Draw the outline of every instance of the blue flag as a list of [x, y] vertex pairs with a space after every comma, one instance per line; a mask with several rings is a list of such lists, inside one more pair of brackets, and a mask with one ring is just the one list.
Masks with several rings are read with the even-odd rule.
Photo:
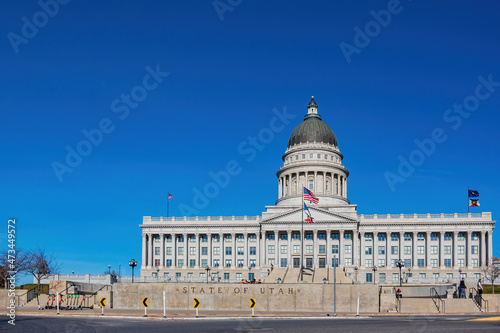
[[468, 195], [469, 199], [471, 197], [479, 197], [479, 192], [475, 190], [468, 190]]

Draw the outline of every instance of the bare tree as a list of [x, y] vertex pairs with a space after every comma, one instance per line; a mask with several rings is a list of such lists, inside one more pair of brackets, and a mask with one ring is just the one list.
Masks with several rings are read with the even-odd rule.
[[24, 250], [18, 249], [14, 254], [10, 253], [6, 250], [0, 252], [0, 288], [3, 287], [7, 289], [9, 284], [8, 282], [10, 275], [16, 275], [25, 271], [27, 267], [27, 255]]
[[53, 274], [57, 274], [61, 266], [57, 262], [55, 257], [49, 254], [43, 249], [37, 248], [38, 249], [31, 250], [27, 253], [27, 257], [26, 272], [34, 276], [37, 282], [38, 286], [38, 291], [40, 291], [41, 280]]
[[492, 289], [492, 293], [494, 294], [494, 280], [500, 276], [500, 267], [493, 262], [491, 262], [483, 271], [485, 278], [491, 281]]

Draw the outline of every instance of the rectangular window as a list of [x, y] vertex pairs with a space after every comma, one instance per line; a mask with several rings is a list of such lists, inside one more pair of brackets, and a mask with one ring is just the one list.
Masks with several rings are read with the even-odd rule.
[[250, 255], [256, 255], [256, 247], [250, 247]]
[[287, 258], [282, 258], [281, 257], [280, 262], [282, 268], [286, 268], [287, 266]]
[[397, 267], [397, 263], [398, 259], [392, 259], [391, 262], [391, 267]]
[[213, 241], [216, 242], [220, 242], [220, 236], [219, 235], [215, 235], [213, 238]]
[[159, 243], [160, 241], [160, 237], [158, 236], [154, 236], [154, 241], [155, 243]]
[[225, 267], [231, 267], [232, 261], [231, 259], [226, 259], [225, 262]]
[[232, 247], [226, 247], [225, 250], [225, 254], [228, 255], [232, 255]]
[[219, 267], [220, 265], [220, 259], [214, 259], [213, 262], [213, 266], [215, 267]]
[[201, 250], [202, 250], [201, 253], [203, 255], [208, 255], [208, 247], [202, 247]]
[[331, 235], [331, 239], [334, 240], [338, 240], [339, 238], [339, 234], [337, 233], [332, 233]]
[[184, 242], [184, 237], [185, 236], [182, 235], [178, 236], [178, 242]]
[[280, 233], [280, 239], [283, 240], [287, 240], [287, 234], [286, 233], [282, 233], [281, 235]]
[[196, 253], [196, 248], [194, 247], [190, 247], [190, 255], [195, 255]]
[[228, 281], [230, 278], [230, 273], [224, 273], [224, 280]]
[[160, 259], [155, 259], [155, 267], [159, 267], [160, 265]]
[[450, 233], [445, 233], [444, 236], [444, 240], [447, 241], [451, 241], [452, 239], [452, 234]]
[[227, 241], [231, 241], [232, 239], [232, 235], [226, 235], [225, 240]]
[[266, 239], [271, 240], [275, 240], [275, 234], [273, 233], [269, 233], [268, 236], [268, 238]]
[[300, 254], [300, 246], [298, 245], [294, 245], [293, 248], [293, 254]]
[[317, 158], [320, 159], [321, 158], [321, 154], [317, 154]]
[[345, 245], [345, 254], [351, 254], [352, 252], [352, 246], [350, 245]]
[[473, 245], [472, 247], [471, 245], [471, 254], [478, 254], [478, 247], [477, 245]]
[[319, 233], [318, 235], [318, 239], [321, 240], [326, 240], [326, 233]]
[[459, 241], [461, 241], [465, 240], [465, 233], [458, 233], [458, 237], [457, 237]]
[[238, 259], [237, 262], [237, 267], [243, 267], [244, 261], [243, 259]]
[[345, 265], [347, 266], [352, 265], [352, 258], [345, 258], [344, 261], [345, 261]]
[[[373, 281], [373, 277], [372, 273], [366, 273], [366, 281], [367, 283], [371, 283]], [[369, 267], [368, 265], [367, 267]]]
[[250, 236], [249, 234], [249, 238], [250, 242], [256, 242], [257, 237], [256, 236], [255, 234], [251, 234]]
[[453, 278], [453, 273], [446, 273], [446, 277], [448, 280], [452, 280]]
[[378, 241], [385, 241], [386, 239], [386, 235], [382, 233], [379, 233], [378, 236]]
[[379, 246], [378, 249], [378, 254], [381, 255], [385, 255], [385, 246]]
[[185, 248], [182, 247], [178, 248], [178, 255], [184, 255], [184, 249]]
[[208, 266], [208, 259], [202, 259], [201, 262], [201, 267], [205, 267]]
[[425, 247], [423, 246], [418, 246], [417, 249], [417, 254], [421, 254], [421, 255], [425, 254]]
[[365, 241], [372, 241], [373, 239], [373, 234], [365, 234]]
[[314, 190], [314, 180], [310, 179], [309, 182], [309, 187], [307, 187], [311, 190]]
[[365, 259], [365, 266], [368, 267], [372, 267], [372, 259]]
[[451, 259], [444, 259], [444, 263], [445, 267], [451, 267]]
[[275, 246], [273, 245], [269, 245], [268, 248], [268, 254], [275, 254]]
[[438, 239], [438, 233], [431, 233], [431, 241], [437, 241]]
[[167, 247], [166, 250], [166, 255], [172, 255], [172, 247]]
[[242, 280], [242, 273], [236, 273], [236, 279], [238, 280]]
[[425, 240], [425, 236], [424, 233], [418, 233], [417, 236], [417, 240], [419, 241], [423, 241]]
[[404, 254], [407, 255], [411, 255], [412, 251], [412, 247], [410, 246], [405, 246], [404, 249]]
[[313, 233], [306, 233], [305, 235], [305, 239], [308, 240], [313, 240]]
[[431, 246], [431, 254], [438, 254], [438, 246]]
[[471, 259], [472, 267], [478, 267], [478, 259]]
[[379, 280], [382, 284], [383, 283], [386, 281], [386, 273], [379, 273]]
[[420, 273], [419, 276], [420, 279], [426, 279], [426, 273]]
[[239, 242], [243, 242], [244, 240], [244, 235], [237, 235], [237, 241]]
[[216, 255], [220, 255], [220, 247], [214, 247], [213, 250], [213, 254]]
[[249, 262], [249, 267], [255, 267], [256, 265], [256, 259], [250, 259]]
[[190, 267], [194, 267], [196, 262], [196, 260], [194, 259], [190, 259], [189, 264]]
[[182, 259], [178, 259], [178, 267], [182, 267], [184, 264], [184, 260]]
[[381, 267], [385, 267], [385, 259], [378, 259], [378, 266]]
[[404, 236], [404, 241], [411, 241], [412, 239], [412, 234], [410, 233], [405, 233]]
[[244, 247], [238, 247], [237, 250], [237, 254], [239, 255], [243, 255], [244, 253]]
[[451, 246], [444, 246], [444, 254], [451, 254]]
[[431, 259], [431, 266], [434, 267], [438, 267], [438, 259]]
[[201, 237], [201, 241], [204, 242], [208, 242], [208, 237], [209, 236], [205, 235]]
[[399, 251], [399, 247], [397, 246], [391, 246], [391, 254], [394, 255], [398, 255]]
[[471, 236], [471, 240], [478, 240], [479, 238], [479, 234], [477, 233], [472, 233]]
[[319, 254], [326, 254], [326, 245], [319, 245]]
[[351, 240], [352, 238], [352, 233], [345, 233], [344, 235], [344, 239], [347, 240]]
[[304, 253], [309, 254], [313, 254], [313, 245], [306, 245], [306, 252]]
[[167, 242], [171, 243], [172, 241], [172, 237], [173, 236], [170, 235], [166, 236], [166, 238]]
[[166, 265], [167, 267], [171, 267], [172, 265], [172, 260], [171, 259], [167, 259], [166, 261]]
[[464, 254], [464, 245], [459, 245], [458, 248], [458, 254]]
[[305, 159], [305, 156], [307, 155], [303, 154], [302, 155], [302, 159]]
[[458, 259], [458, 266], [461, 267], [465, 267], [465, 259]]
[[332, 254], [338, 254], [339, 252], [339, 245], [332, 245]]
[[372, 247], [370, 246], [366, 246], [365, 249], [365, 254], [367, 255], [371, 255], [372, 253]]
[[309, 154], [309, 158], [312, 159], [313, 159], [313, 154]]
[[273, 266], [275, 265], [275, 259], [273, 258], [269, 258], [268, 261], [268, 265]]
[[339, 258], [332, 258], [332, 267], [339, 267]]
[[190, 238], [190, 242], [196, 242], [196, 236], [194, 235], [192, 235], [188, 238]]
[[160, 247], [155, 247], [155, 255], [160, 255]]
[[421, 268], [425, 267], [425, 259], [418, 259], [417, 262], [417, 266]]
[[439, 279], [439, 273], [433, 273], [433, 278], [435, 279]]
[[399, 234], [395, 233], [391, 233], [391, 241], [398, 241], [399, 239]]
[[281, 248], [280, 253], [283, 254], [287, 254], [287, 245], [281, 245], [280, 250]]
[[399, 282], [399, 273], [394, 273], [393, 272], [392, 277], [393, 282]]
[[404, 259], [404, 266], [407, 267], [411, 268], [412, 266], [412, 260], [410, 259]]
[[292, 236], [294, 240], [300, 240], [300, 233], [293, 233]]

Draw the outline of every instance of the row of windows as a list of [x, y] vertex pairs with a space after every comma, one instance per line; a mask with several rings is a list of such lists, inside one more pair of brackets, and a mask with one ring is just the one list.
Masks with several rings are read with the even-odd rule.
[[[254, 242], [258, 239], [257, 238], [256, 234], [249, 234], [248, 238], [250, 242]], [[241, 235], [236, 235], [236, 237], [237, 241], [242, 242], [244, 241], [244, 235], [240, 234]], [[220, 242], [220, 236], [215, 234], [212, 238], [214, 242]], [[208, 235], [204, 235], [200, 237], [202, 243], [203, 242], [208, 242]], [[191, 235], [188, 237], [190, 242], [196, 242], [196, 237], [195, 235]], [[177, 242], [184, 242], [184, 236], [182, 235], [178, 235], [177, 238]], [[165, 237], [167, 242], [172, 242], [172, 236], [170, 235], [166, 235]], [[232, 235], [225, 235], [225, 240], [228, 241], [232, 240]], [[160, 236], [155, 236], [154, 239], [155, 243], [159, 243], [161, 239], [160, 240]]]
[[338, 162], [340, 161], [338, 157], [332, 155], [322, 154], [316, 154], [311, 153], [307, 154], [298, 154], [291, 156], [287, 157], [284, 162], [290, 162], [294, 160], [300, 160], [298, 159], [306, 160], [306, 156], [308, 156], [308, 159], [322, 159], [327, 160], [330, 158], [331, 161], [335, 161]]
[[[202, 247], [201, 250], [201, 255], [208, 255], [208, 247]], [[228, 255], [232, 255], [232, 247], [225, 247], [225, 254]], [[237, 247], [237, 254], [240, 255], [244, 255], [244, 247]], [[219, 255], [220, 253], [220, 247], [213, 247], [213, 254], [215, 255]], [[256, 247], [250, 247], [249, 250], [249, 254], [252, 255], [256, 255]], [[181, 247], [177, 248], [177, 254], [180, 255], [184, 255], [184, 247]], [[196, 255], [196, 247], [190, 247], [190, 252], [189, 250], [190, 255]], [[167, 247], [166, 250], [166, 255], [172, 255], [172, 247]], [[160, 247], [155, 247], [155, 255], [160, 255]]]
[[[439, 233], [430, 233], [430, 241], [435, 241], [439, 240]], [[326, 240], [327, 236], [326, 232], [318, 232], [318, 240]], [[391, 233], [390, 235], [391, 241], [399, 241], [399, 233]], [[404, 241], [412, 241], [412, 233], [404, 233]], [[417, 241], [425, 241], [425, 233], [417, 233]], [[452, 241], [452, 233], [444, 233], [444, 241]], [[279, 233], [279, 240], [288, 240], [288, 233]], [[292, 232], [292, 239], [296, 240], [300, 240], [300, 232]], [[305, 240], [313, 240], [313, 233], [308, 231], [305, 235]], [[344, 235], [344, 239], [351, 240], [353, 235], [351, 232], [345, 232]], [[386, 234], [380, 233], [377, 237], [379, 241], [386, 241]], [[339, 240], [339, 233], [331, 233], [331, 240]], [[471, 240], [479, 240], [479, 233], [471, 233]], [[373, 234], [365, 234], [365, 241], [373, 241]], [[465, 240], [465, 233], [458, 233], [457, 239], [460, 241]], [[270, 232], [267, 236], [267, 240], [275, 240], [275, 234]]]
[[[452, 246], [446, 245], [442, 248], [444, 249], [443, 254], [452, 254]], [[430, 246], [430, 254], [439, 254], [439, 246]], [[471, 254], [479, 254], [479, 249], [478, 245], [471, 245]], [[404, 254], [408, 255], [412, 255], [412, 246], [404, 246]], [[460, 244], [457, 248], [457, 254], [465, 254], [465, 246]], [[399, 254], [399, 246], [391, 246], [391, 254]], [[417, 254], [425, 254], [425, 246], [417, 246]], [[372, 255], [372, 246], [365, 246], [365, 255]], [[385, 246], [378, 246], [378, 255], [385, 255]]]
[[[244, 267], [244, 260], [239, 258], [236, 262], [236, 267]], [[189, 267], [196, 267], [196, 259], [189, 259], [188, 264]], [[208, 266], [208, 259], [202, 259], [200, 263], [200, 267], [204, 267]], [[183, 267], [185, 262], [184, 259], [177, 259], [177, 267]], [[220, 259], [213, 259], [213, 267], [220, 267]], [[225, 259], [225, 267], [232, 267], [232, 259]], [[249, 267], [256, 267], [256, 259], [249, 259]], [[166, 267], [172, 267], [173, 261], [172, 259], [166, 259]], [[160, 260], [156, 258], [155, 263], [155, 267], [160, 267]]]

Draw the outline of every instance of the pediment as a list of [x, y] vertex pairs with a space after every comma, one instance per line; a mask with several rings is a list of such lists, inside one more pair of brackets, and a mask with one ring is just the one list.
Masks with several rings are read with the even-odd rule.
[[[357, 220], [342, 214], [329, 211], [314, 207], [308, 207], [310, 212], [316, 223], [354, 223], [358, 222]], [[302, 209], [298, 208], [294, 208], [282, 213], [277, 215], [273, 216], [261, 221], [261, 224], [286, 223], [299, 223], [303, 221], [302, 216]], [[304, 212], [304, 217], [307, 216]]]

